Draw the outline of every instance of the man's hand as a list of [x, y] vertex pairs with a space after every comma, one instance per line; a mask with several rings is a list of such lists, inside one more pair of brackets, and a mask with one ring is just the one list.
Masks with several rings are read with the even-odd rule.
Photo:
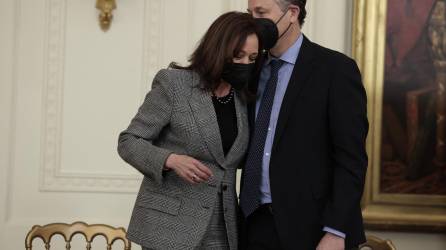
[[343, 238], [330, 233], [326, 233], [321, 240], [318, 245], [316, 249], [317, 250], [344, 250], [345, 248], [345, 241]]

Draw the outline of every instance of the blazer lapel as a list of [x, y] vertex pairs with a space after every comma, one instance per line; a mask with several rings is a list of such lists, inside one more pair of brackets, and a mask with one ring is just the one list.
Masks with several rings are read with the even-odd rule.
[[191, 97], [189, 100], [189, 104], [192, 111], [192, 114], [196, 122], [198, 129], [208, 148], [210, 152], [215, 159], [220, 165], [224, 165], [224, 155], [222, 145], [222, 141], [215, 111], [212, 101], [211, 96], [205, 91], [200, 87], [200, 80], [199, 76], [195, 76], [193, 80], [194, 83], [192, 87]]
[[237, 125], [238, 133], [236, 138], [234, 142], [226, 156], [225, 163], [226, 165], [230, 165], [234, 161], [242, 157], [246, 149], [249, 138], [249, 130], [248, 125], [247, 110], [246, 106], [240, 98], [238, 94], [234, 94], [234, 98], [236, 113]]
[[303, 86], [305, 86], [314, 69], [314, 45], [304, 35], [304, 39], [297, 59], [285, 94], [281, 107], [278, 120], [273, 144], [273, 152], [276, 147], [283, 133], [291, 111], [294, 103], [298, 96]]

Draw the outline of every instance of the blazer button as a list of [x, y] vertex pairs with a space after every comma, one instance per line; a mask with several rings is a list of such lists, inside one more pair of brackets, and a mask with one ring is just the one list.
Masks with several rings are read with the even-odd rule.
[[227, 190], [228, 186], [226, 184], [222, 186], [222, 190], [225, 191]]

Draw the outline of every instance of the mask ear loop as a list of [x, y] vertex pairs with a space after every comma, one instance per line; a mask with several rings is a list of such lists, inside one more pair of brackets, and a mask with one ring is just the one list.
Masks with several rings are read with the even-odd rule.
[[289, 9], [288, 7], [286, 10], [282, 15], [277, 22], [275, 22], [276, 25], [280, 22], [287, 13]]
[[[279, 41], [286, 33], [287, 33], [290, 28], [292, 24], [291, 22], [286, 29], [278, 38]], [[289, 10], [289, 9], [288, 7], [284, 13], [275, 24], [276, 24], [277, 27], [277, 25], [283, 18], [287, 13]]]
[[[291, 27], [292, 23], [290, 23], [286, 30], [279, 36], [276, 42], [280, 40], [286, 33], [289, 29]], [[277, 25], [283, 18], [287, 13], [289, 9], [287, 9], [278, 20], [279, 21], [275, 22], [276, 28], [277, 26]], [[264, 56], [268, 55], [269, 51], [269, 50], [264, 49], [261, 51]]]

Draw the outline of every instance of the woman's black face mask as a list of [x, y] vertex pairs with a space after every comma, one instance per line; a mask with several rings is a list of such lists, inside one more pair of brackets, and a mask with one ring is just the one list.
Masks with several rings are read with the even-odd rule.
[[237, 90], [241, 90], [246, 87], [253, 73], [255, 67], [255, 63], [244, 64], [240, 63], [236, 63], [230, 62], [232, 63], [227, 63], [224, 67], [224, 69], [222, 75], [222, 79], [229, 83], [233, 88]]

